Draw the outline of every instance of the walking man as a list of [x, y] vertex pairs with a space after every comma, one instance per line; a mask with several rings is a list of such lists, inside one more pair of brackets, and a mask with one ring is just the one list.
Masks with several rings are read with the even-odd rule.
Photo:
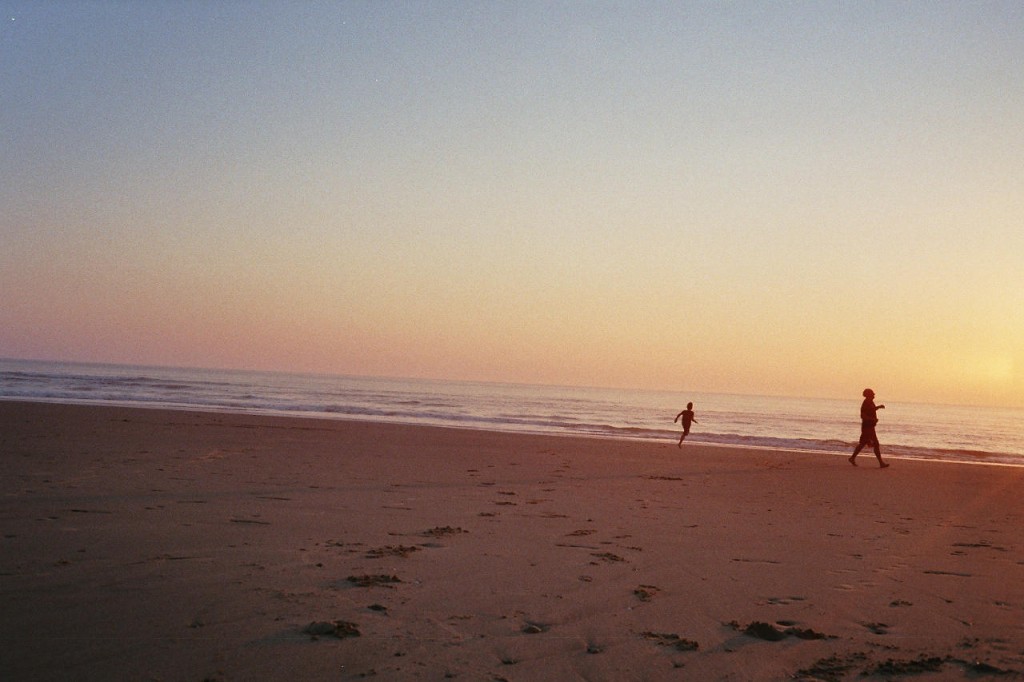
[[885, 468], [890, 465], [882, 460], [880, 447], [875, 428], [878, 421], [877, 410], [884, 409], [885, 405], [874, 405], [875, 394], [869, 387], [863, 391], [864, 400], [861, 406], [861, 434], [859, 442], [849, 460], [853, 466], [857, 466], [856, 458], [860, 451], [867, 445], [871, 445], [881, 468]]

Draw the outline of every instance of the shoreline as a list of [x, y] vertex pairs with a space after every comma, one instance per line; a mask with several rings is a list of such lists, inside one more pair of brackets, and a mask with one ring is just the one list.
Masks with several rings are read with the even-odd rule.
[[947, 679], [989, 670], [1024, 677], [1024, 504], [1019, 497], [1024, 470], [987, 467], [936, 467], [907, 459], [883, 472], [808, 453], [526, 434], [338, 420], [10, 401], [0, 403], [0, 639], [0, 669], [13, 679], [486, 679], [490, 680], [885, 679], [926, 669]]
[[[431, 424], [397, 420], [391, 421], [378, 418], [325, 413], [304, 413], [273, 410], [217, 408], [210, 406], [199, 406], [156, 404], [149, 405], [128, 402], [75, 400], [43, 400], [30, 398], [0, 397], [0, 407], [6, 402], [122, 409], [159, 410], [206, 414], [248, 416], [273, 418], [318, 420], [328, 422], [351, 422], [424, 428], [451, 429], [528, 436], [545, 436], [643, 443], [655, 445], [670, 441], [677, 442], [678, 434], [666, 430], [670, 435], [663, 438], [559, 432], [555, 431], [508, 429], [471, 425]], [[1012, 468], [1024, 468], [1024, 458], [1012, 453], [992, 452], [981, 455], [994, 461], [979, 461], [966, 458], [971, 455], [926, 456], [911, 454], [889, 454], [883, 445], [883, 456], [886, 460], [926, 462]], [[688, 442], [691, 446], [700, 447], [759, 451], [763, 450], [801, 454], [811, 454], [849, 457], [855, 442], [848, 443], [850, 451], [787, 447], [761, 444], [728, 443], [701, 441], [698, 433]], [[874, 457], [873, 453], [867, 452], [867, 456]]]

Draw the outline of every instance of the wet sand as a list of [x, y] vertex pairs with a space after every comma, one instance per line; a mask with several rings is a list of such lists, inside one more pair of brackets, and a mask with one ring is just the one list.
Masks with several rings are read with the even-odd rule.
[[893, 460], [883, 471], [870, 456], [854, 468], [842, 457], [821, 454], [585, 439], [351, 422], [0, 401], [0, 678], [15, 680], [254, 680], [329, 679], [596, 680], [963, 679], [1024, 677], [1024, 469]]

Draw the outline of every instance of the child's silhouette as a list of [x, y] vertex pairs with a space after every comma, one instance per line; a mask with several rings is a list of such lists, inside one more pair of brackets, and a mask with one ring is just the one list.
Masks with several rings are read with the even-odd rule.
[[698, 423], [694, 416], [693, 403], [689, 402], [685, 410], [676, 415], [674, 422], [680, 421], [683, 431], [677, 447], [681, 447], [683, 441], [689, 433], [690, 429], [691, 423]]

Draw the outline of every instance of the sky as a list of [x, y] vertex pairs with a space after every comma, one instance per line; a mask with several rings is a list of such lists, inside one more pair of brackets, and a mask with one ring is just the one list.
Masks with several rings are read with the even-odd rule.
[[873, 387], [880, 399], [1024, 407], [1024, 2], [855, 2], [535, 2], [235, 2], [12, 2], [0, 2], [0, 357], [843, 398]]

